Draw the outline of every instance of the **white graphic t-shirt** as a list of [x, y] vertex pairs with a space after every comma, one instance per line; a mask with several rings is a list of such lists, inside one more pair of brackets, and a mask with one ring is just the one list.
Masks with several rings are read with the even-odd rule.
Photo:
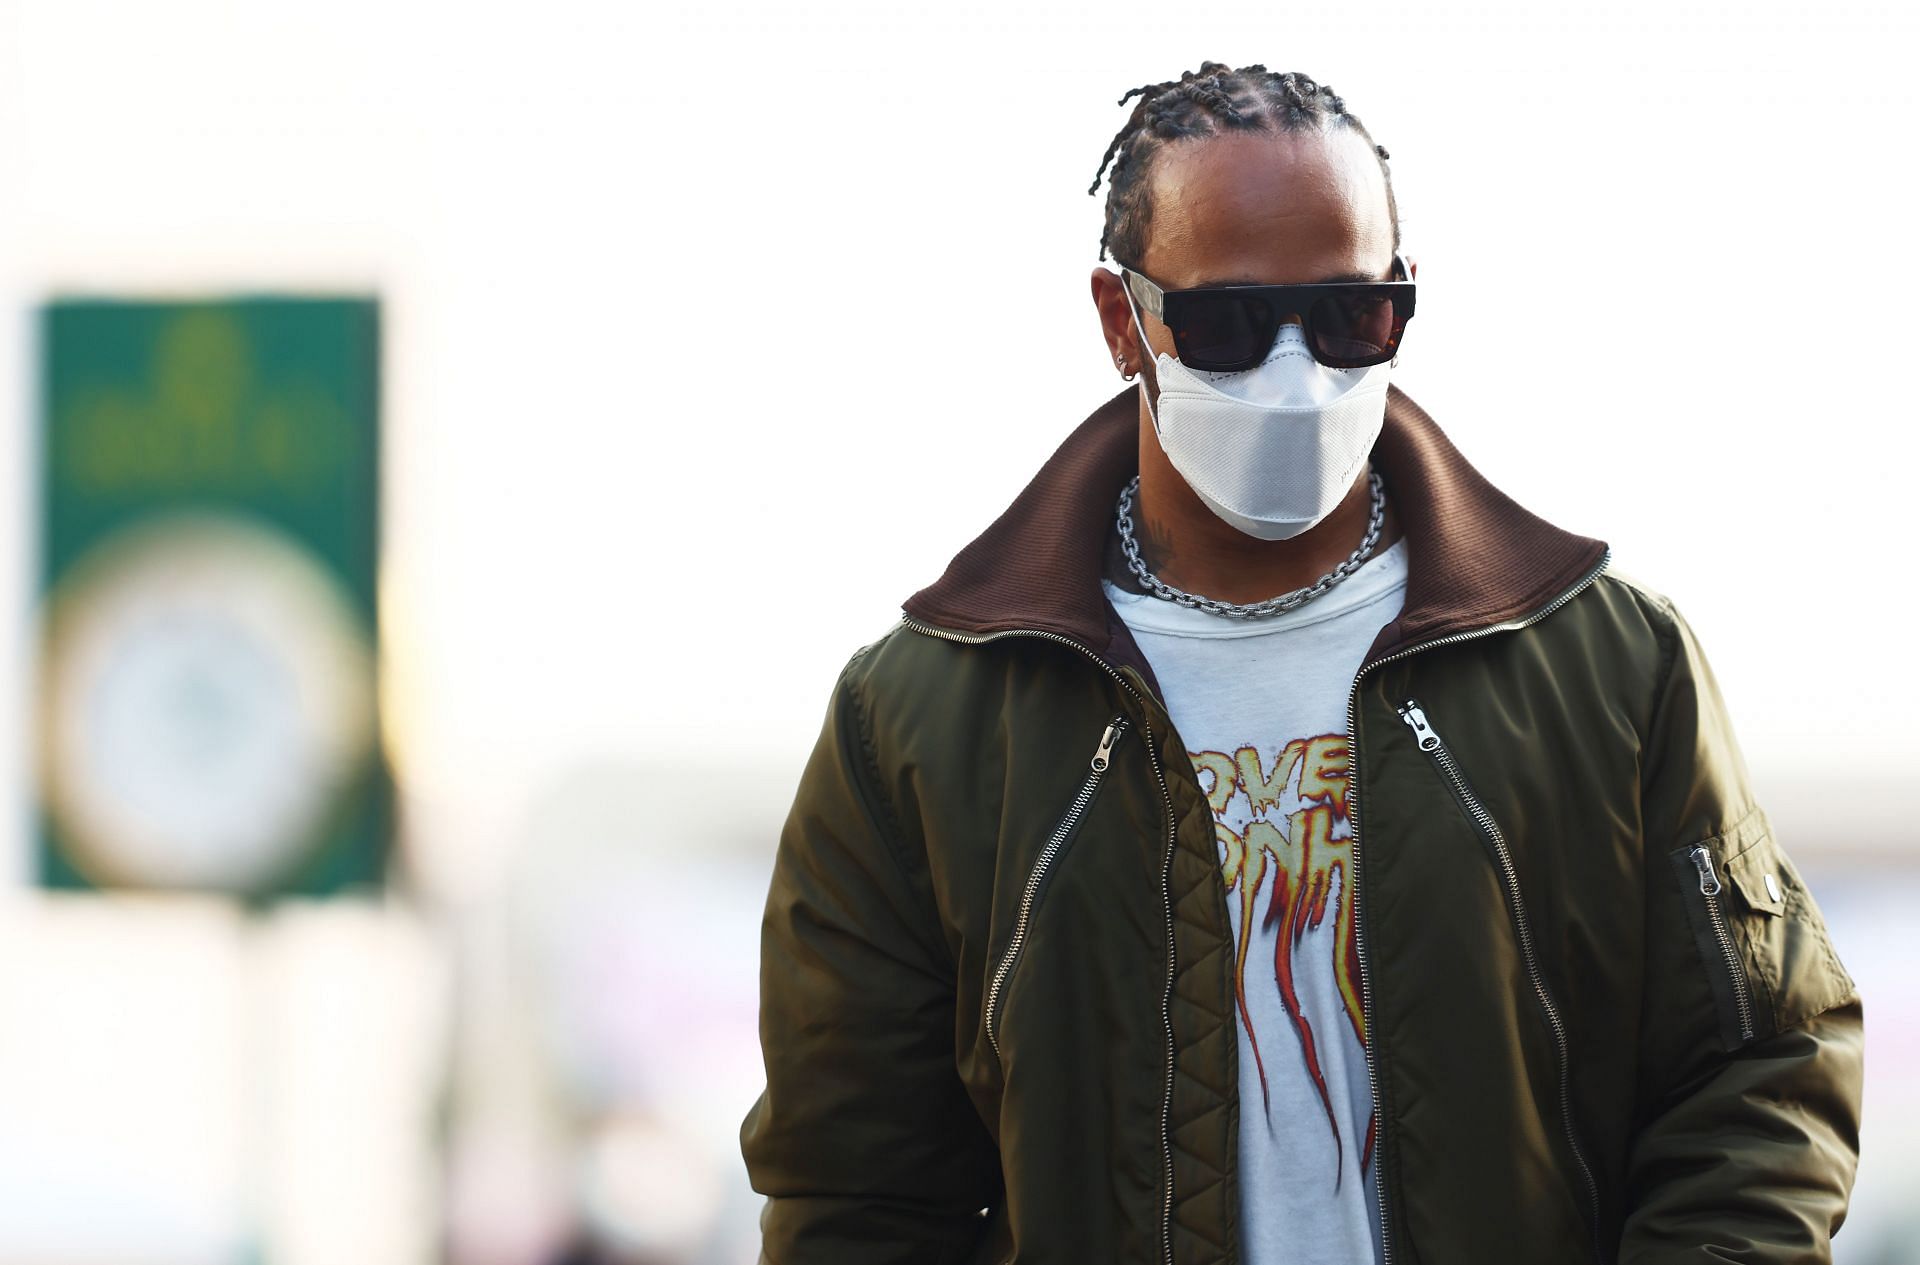
[[1379, 1260], [1380, 1242], [1373, 1156], [1374, 1128], [1351, 881], [1346, 706], [1354, 677], [1381, 626], [1398, 616], [1406, 588], [1405, 544], [1397, 541], [1328, 592], [1292, 611], [1248, 621], [1213, 615], [1106, 584], [1106, 592], [1151, 664], [1211, 807], [1234, 941], [1239, 1044], [1241, 1253], [1248, 1265], [1315, 1265]]

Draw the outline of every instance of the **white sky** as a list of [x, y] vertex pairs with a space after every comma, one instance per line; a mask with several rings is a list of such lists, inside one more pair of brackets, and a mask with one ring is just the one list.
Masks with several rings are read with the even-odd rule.
[[[1100, 206], [1084, 193], [1131, 87], [1213, 59], [1303, 70], [1336, 87], [1392, 153], [1407, 246], [1421, 259], [1422, 303], [1396, 376], [1497, 484], [1560, 525], [1612, 541], [1617, 563], [1675, 596], [1711, 653], [1767, 800], [1798, 804], [1814, 850], [1896, 820], [1891, 788], [1920, 764], [1920, 740], [1886, 668], [1914, 644], [1908, 532], [1915, 410], [1899, 386], [1916, 328], [1903, 226], [1912, 214], [1914, 7], [1895, 3], [1380, 3], [1371, 5], [709, 4], [552, 3], [521, 6], [10, 0], [0, 10], [0, 306], [17, 336], [0, 341], [9, 425], [0, 463], [14, 516], [0, 586], [23, 611], [31, 588], [29, 305], [51, 288], [378, 287], [388, 301], [387, 698], [417, 842], [461, 870], [498, 852], [540, 791], [586, 760], [684, 767], [691, 788], [659, 807], [668, 824], [719, 811], [757, 830], [785, 805], [838, 666], [1007, 503], [1071, 426], [1118, 387], [1087, 298]], [[27, 671], [20, 622], [0, 677], [0, 711], [19, 716]], [[22, 767], [24, 729], [7, 729], [0, 768]]]

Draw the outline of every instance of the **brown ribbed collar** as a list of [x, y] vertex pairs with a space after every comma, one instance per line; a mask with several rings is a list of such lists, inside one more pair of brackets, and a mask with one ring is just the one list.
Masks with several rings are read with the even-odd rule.
[[[1071, 433], [1002, 515], [955, 556], [940, 579], [907, 599], [902, 608], [915, 621], [974, 635], [1029, 628], [1069, 637], [1117, 667], [1133, 666], [1152, 684], [1152, 670], [1101, 588], [1104, 558], [1119, 490], [1138, 471], [1137, 391], [1130, 386], [1104, 404]], [[1541, 609], [1599, 564], [1605, 543], [1562, 530], [1532, 514], [1487, 481], [1458, 451], [1424, 410], [1396, 387], [1389, 388], [1385, 425], [1370, 455], [1383, 477], [1407, 544], [1409, 573], [1402, 613], [1382, 628], [1367, 656], [1369, 661], [1418, 642], [1511, 620]]]

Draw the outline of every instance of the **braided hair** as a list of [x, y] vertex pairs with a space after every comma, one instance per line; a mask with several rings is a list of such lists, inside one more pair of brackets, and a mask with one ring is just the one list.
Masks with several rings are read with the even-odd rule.
[[1111, 164], [1099, 257], [1136, 265], [1144, 251], [1151, 212], [1149, 177], [1154, 157], [1167, 142], [1239, 131], [1294, 131], [1339, 126], [1356, 131], [1371, 144], [1386, 180], [1394, 250], [1400, 247], [1399, 223], [1385, 148], [1378, 145], [1333, 89], [1297, 72], [1275, 73], [1258, 64], [1235, 69], [1207, 60], [1197, 71], [1183, 72], [1179, 79], [1133, 88], [1117, 102], [1122, 105], [1138, 95], [1140, 101], [1108, 147], [1088, 193], [1095, 195]]

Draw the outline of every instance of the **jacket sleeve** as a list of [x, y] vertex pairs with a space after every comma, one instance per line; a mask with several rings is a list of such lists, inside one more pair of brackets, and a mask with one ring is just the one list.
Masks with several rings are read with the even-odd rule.
[[761, 928], [759, 1029], [767, 1086], [741, 1124], [740, 1143], [753, 1189], [767, 1196], [761, 1215], [763, 1265], [943, 1265], [967, 1261], [985, 1223], [978, 1215], [998, 1189], [998, 1153], [956, 1075], [954, 967], [939, 925], [923, 854], [917, 861], [887, 800], [860, 683], [859, 653], [842, 673], [780, 838]]
[[1627, 1158], [1626, 1204], [1618, 1260], [1624, 1265], [1725, 1261], [1784, 1263], [1831, 1261], [1830, 1240], [1845, 1216], [1857, 1164], [1862, 1088], [1862, 1008], [1858, 992], [1835, 953], [1818, 907], [1751, 796], [1747, 772], [1711, 670], [1689, 626], [1669, 602], [1657, 603], [1667, 657], [1644, 752], [1642, 817], [1645, 845], [1647, 935], [1635, 1134]]

